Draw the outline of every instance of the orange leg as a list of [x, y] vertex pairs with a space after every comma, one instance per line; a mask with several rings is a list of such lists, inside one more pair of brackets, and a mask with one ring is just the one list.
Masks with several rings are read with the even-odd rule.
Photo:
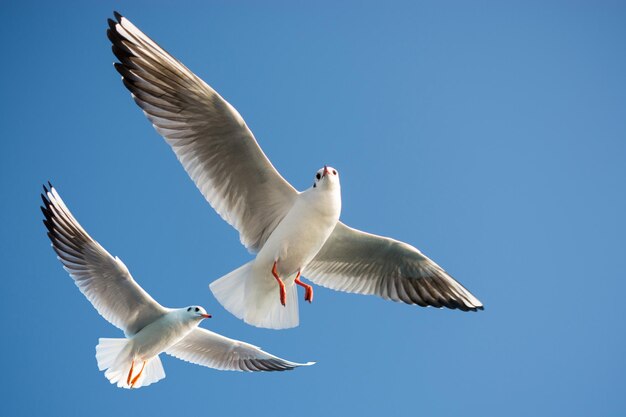
[[[133, 378], [131, 382], [130, 386], [132, 389], [140, 377], [141, 376], [146, 364], [146, 361], [143, 361], [143, 363], [140, 372]], [[132, 370], [132, 367], [131, 368]]]
[[304, 299], [310, 303], [313, 301], [313, 290], [312, 286], [304, 283], [299, 279], [300, 277], [300, 272], [299, 270], [295, 279], [295, 284], [296, 284], [305, 288], [305, 295]]
[[134, 360], [131, 364], [131, 366], [127, 379], [127, 385], [129, 385], [131, 384], [131, 380], [134, 367]]
[[280, 301], [283, 306], [287, 305], [286, 304], [286, 293], [285, 286], [283, 282], [278, 275], [277, 270], [276, 272], [277, 265], [277, 261], [275, 261], [272, 268], [272, 273], [279, 285], [280, 291]]

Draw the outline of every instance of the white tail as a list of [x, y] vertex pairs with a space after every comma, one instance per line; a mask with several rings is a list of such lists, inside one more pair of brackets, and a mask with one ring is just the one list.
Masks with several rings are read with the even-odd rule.
[[[131, 384], [128, 383], [132, 365], [133, 368], [132, 379], [139, 373], [144, 362], [136, 359], [133, 365], [133, 359], [131, 355], [131, 345], [129, 339], [111, 338], [100, 338], [99, 343], [96, 347], [96, 357], [98, 364], [98, 368], [102, 371], [106, 370], [105, 375], [110, 382], [122, 388], [131, 388]], [[147, 361], [143, 370], [140, 376], [135, 382], [132, 388], [138, 388], [149, 385], [166, 377], [159, 356], [155, 356]]]
[[249, 324], [259, 327], [278, 329], [292, 328], [298, 326], [299, 322], [297, 289], [292, 280], [285, 281], [286, 291], [286, 307], [280, 304], [279, 289], [276, 281], [271, 275], [269, 270], [266, 274], [260, 274], [253, 268], [254, 264], [253, 260], [211, 283], [210, 288], [217, 300], [232, 314]]

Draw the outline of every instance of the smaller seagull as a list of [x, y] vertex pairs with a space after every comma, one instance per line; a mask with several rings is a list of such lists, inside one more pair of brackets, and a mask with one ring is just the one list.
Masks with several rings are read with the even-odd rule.
[[100, 338], [95, 350], [98, 366], [111, 383], [123, 388], [137, 388], [149, 385], [163, 379], [165, 375], [159, 354], [163, 352], [183, 360], [200, 365], [222, 370], [255, 371], [282, 371], [313, 364], [313, 361], [303, 364], [287, 361], [270, 354], [253, 345], [225, 337], [197, 326], [202, 320], [211, 317], [201, 306], [192, 306], [175, 309], [163, 307], [135, 282], [125, 264], [118, 258], [111, 255], [81, 227], [50, 183], [44, 187], [42, 211], [45, 217], [44, 221], [53, 248], [62, 264], [80, 290], [107, 321], [124, 331], [126, 338]]

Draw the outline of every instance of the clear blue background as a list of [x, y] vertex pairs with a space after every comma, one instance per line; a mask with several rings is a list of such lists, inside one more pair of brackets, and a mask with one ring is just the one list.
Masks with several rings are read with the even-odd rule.
[[[2, 135], [0, 182], [2, 186], [1, 288], [0, 415], [110, 416], [115, 415], [315, 416], [358, 415], [440, 416], [625, 415], [625, 316], [626, 42], [626, 10], [623, 2], [393, 2], [384, 4], [361, 2], [134, 2], [52, 2], [4, 1], [1, 6], [2, 64], [0, 68]], [[309, 187], [316, 169], [328, 163], [342, 172], [343, 220], [352, 226], [408, 241], [439, 262], [486, 304], [486, 311], [474, 313], [423, 308], [317, 288], [313, 305], [300, 304], [301, 326], [282, 332], [251, 328], [231, 316], [214, 300], [206, 285], [250, 259], [233, 229], [220, 219], [203, 199], [170, 150], [133, 103], [112, 66], [113, 58], [104, 29], [116, 8], [219, 91], [240, 111], [277, 169], [300, 190]], [[113, 254], [121, 256], [141, 285], [165, 306], [204, 305], [215, 317], [202, 325], [296, 361], [317, 360], [316, 366], [287, 373], [255, 374], [220, 372], [164, 357], [166, 380], [135, 392], [113, 388], [97, 369], [93, 351], [99, 337], [116, 337], [122, 334], [102, 319], [78, 291], [51, 251], [39, 214], [40, 185], [50, 178], [84, 227]]]

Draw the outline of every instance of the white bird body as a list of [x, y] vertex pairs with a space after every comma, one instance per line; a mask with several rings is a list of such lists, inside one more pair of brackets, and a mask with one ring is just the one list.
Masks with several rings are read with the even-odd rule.
[[484, 308], [482, 303], [438, 265], [409, 244], [350, 228], [338, 220], [341, 209], [340, 188], [336, 169], [325, 178], [335, 178], [334, 187], [325, 190], [317, 184], [322, 176], [318, 170], [314, 187], [300, 193], [279, 174], [262, 150], [240, 114], [211, 87], [122, 16], [115, 13], [115, 20], [109, 20], [108, 36], [112, 43], [112, 51], [120, 61], [114, 64], [133, 99], [170, 146], [197, 187], [217, 213], [238, 231], [242, 243], [256, 258], [209, 285], [214, 295], [227, 310], [252, 325], [277, 329], [298, 326], [298, 314], [296, 284], [306, 287], [305, 300], [312, 301], [312, 287], [299, 281], [299, 273], [306, 272], [307, 278], [317, 284], [341, 291], [373, 295], [410, 304], [474, 311]]
[[222, 370], [257, 371], [282, 371], [313, 363], [301, 364], [284, 360], [268, 353], [253, 345], [225, 337], [197, 326], [202, 320], [210, 317], [202, 307], [197, 306], [175, 309], [167, 308], [159, 304], [135, 282], [126, 266], [119, 258], [111, 256], [98, 242], [91, 238], [74, 217], [53, 187], [48, 190], [44, 186], [43, 203], [44, 222], [53, 247], [64, 267], [80, 290], [104, 318], [124, 331], [126, 338], [100, 338], [95, 350], [99, 369], [103, 371], [110, 382], [124, 388], [138, 388], [162, 380], [165, 375], [159, 356], [163, 352], [189, 362]]
[[96, 357], [100, 370], [106, 370], [105, 375], [112, 383], [116, 383], [118, 387], [129, 388], [137, 388], [148, 385], [166, 377], [158, 355], [175, 346], [194, 330], [204, 318], [210, 317], [202, 307], [195, 306], [178, 309], [165, 309], [168, 311], [148, 324], [136, 333], [124, 339], [101, 338], [96, 348]]
[[134, 359], [147, 361], [164, 352], [170, 347], [174, 345], [180, 341], [199, 325], [200, 321], [197, 317], [190, 315], [184, 307], [180, 309], [171, 309], [167, 313], [146, 326], [137, 333], [128, 338], [130, 347], [130, 354]]
[[[254, 260], [242, 268], [215, 281], [210, 286], [218, 301], [233, 314], [247, 323], [262, 327], [275, 328], [285, 328], [298, 326], [297, 292], [294, 285], [298, 277], [323, 246], [337, 224], [341, 209], [341, 198], [339, 177], [336, 170], [331, 167], [326, 167], [318, 172], [314, 186], [298, 194], [288, 212], [272, 232]], [[277, 290], [277, 279], [273, 274], [274, 270], [285, 286], [286, 298], [286, 305], [282, 306]], [[233, 292], [240, 292], [239, 296], [234, 296]]]
[[255, 261], [255, 267], [270, 272], [274, 261], [277, 261], [277, 269], [279, 276], [294, 276], [299, 270], [303, 270], [320, 250], [332, 232], [339, 218], [341, 207], [341, 202], [339, 180], [331, 187], [312, 187], [299, 194], [289, 212], [272, 233], [257, 255]]

